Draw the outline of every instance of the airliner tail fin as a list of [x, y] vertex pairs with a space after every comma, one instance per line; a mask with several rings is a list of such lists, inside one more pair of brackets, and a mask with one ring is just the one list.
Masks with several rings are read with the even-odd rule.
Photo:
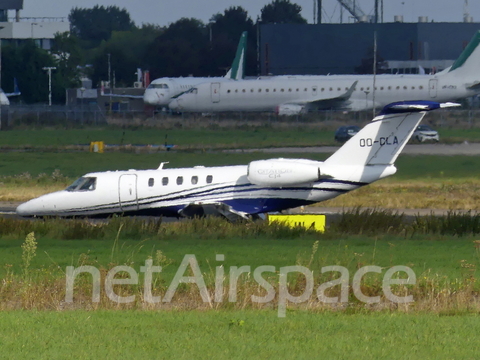
[[225, 76], [226, 78], [230, 78], [236, 80], [243, 79], [245, 71], [245, 60], [247, 41], [247, 33], [246, 31], [242, 33], [237, 49], [236, 54], [232, 66]]
[[480, 31], [477, 32], [451, 67], [448, 72], [448, 74], [455, 74], [455, 76], [461, 76], [467, 78], [471, 80], [480, 80], [480, 79], [474, 77], [480, 72]]

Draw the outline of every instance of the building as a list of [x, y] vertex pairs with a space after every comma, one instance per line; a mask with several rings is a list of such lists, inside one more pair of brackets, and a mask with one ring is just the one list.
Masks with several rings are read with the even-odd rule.
[[[23, 8], [23, 0], [0, 0], [0, 38], [3, 44], [19, 44], [24, 41], [33, 39], [38, 46], [46, 50], [50, 50], [56, 33], [61, 33], [70, 31], [70, 23], [63, 18], [51, 18], [47, 17], [31, 18], [20, 18], [20, 12]], [[8, 11], [15, 11], [15, 17], [10, 20], [8, 16]]]
[[261, 25], [259, 54], [261, 75], [306, 74], [354, 74], [362, 64], [373, 63], [374, 31], [377, 35], [377, 57], [384, 60], [384, 72], [397, 73], [417, 73], [422, 66], [428, 72], [442, 69], [451, 65], [474, 35], [480, 28], [480, 23], [439, 23], [427, 22], [426, 17], [421, 17], [418, 23], [405, 23], [401, 22], [383, 23], [320, 24], [310, 25], [284, 24], [271, 24]]

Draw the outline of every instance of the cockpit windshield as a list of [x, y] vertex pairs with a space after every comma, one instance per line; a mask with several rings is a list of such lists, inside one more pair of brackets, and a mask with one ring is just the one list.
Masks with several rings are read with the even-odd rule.
[[147, 87], [150, 89], [169, 89], [169, 86], [165, 83], [152, 83]]
[[194, 87], [184, 92], [184, 94], [197, 94], [198, 91], [197, 88]]
[[78, 179], [71, 185], [66, 188], [67, 191], [91, 191], [95, 190], [96, 186], [96, 177], [81, 177]]

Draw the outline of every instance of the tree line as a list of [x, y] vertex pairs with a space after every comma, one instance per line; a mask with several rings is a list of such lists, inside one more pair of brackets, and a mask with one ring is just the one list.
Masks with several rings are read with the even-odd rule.
[[52, 98], [54, 103], [65, 104], [65, 89], [80, 86], [80, 77], [85, 76], [91, 78], [95, 88], [103, 80], [108, 80], [108, 56], [115, 81], [116, 87], [131, 86], [136, 79], [136, 68], [149, 70], [151, 79], [160, 77], [195, 76], [221, 76], [225, 74], [232, 62], [241, 33], [247, 30], [248, 36], [246, 63], [246, 75], [257, 75], [257, 62], [256, 55], [258, 26], [262, 24], [275, 23], [288, 23], [307, 24], [306, 20], [300, 15], [301, 7], [287, 0], [274, 0], [262, 8], [260, 16], [254, 21], [241, 6], [234, 6], [212, 16], [208, 24], [194, 18], [183, 18], [165, 27], [149, 24], [135, 25], [126, 9], [121, 9], [116, 6], [95, 6], [91, 8], [73, 8], [68, 16], [71, 26], [70, 33], [56, 34], [53, 47], [50, 51], [43, 50], [32, 41], [26, 41], [20, 45], [10, 44], [2, 44], [2, 87], [7, 93], [13, 89], [13, 79], [16, 78], [22, 94], [16, 101], [27, 103], [46, 103], [48, 95], [48, 74], [42, 67], [56, 66], [56, 70], [52, 72]]

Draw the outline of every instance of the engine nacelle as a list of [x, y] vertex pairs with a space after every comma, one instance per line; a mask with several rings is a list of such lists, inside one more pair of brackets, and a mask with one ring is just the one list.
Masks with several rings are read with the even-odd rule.
[[303, 112], [304, 112], [304, 106], [293, 104], [286, 104], [282, 105], [278, 105], [276, 109], [276, 113], [279, 115], [283, 115], [290, 116], [299, 114]]
[[317, 181], [320, 179], [320, 168], [313, 164], [301, 163], [301, 162], [284, 159], [277, 159], [273, 160], [262, 160], [250, 162], [248, 166], [247, 179], [253, 184], [261, 186], [289, 186], [307, 183]]

